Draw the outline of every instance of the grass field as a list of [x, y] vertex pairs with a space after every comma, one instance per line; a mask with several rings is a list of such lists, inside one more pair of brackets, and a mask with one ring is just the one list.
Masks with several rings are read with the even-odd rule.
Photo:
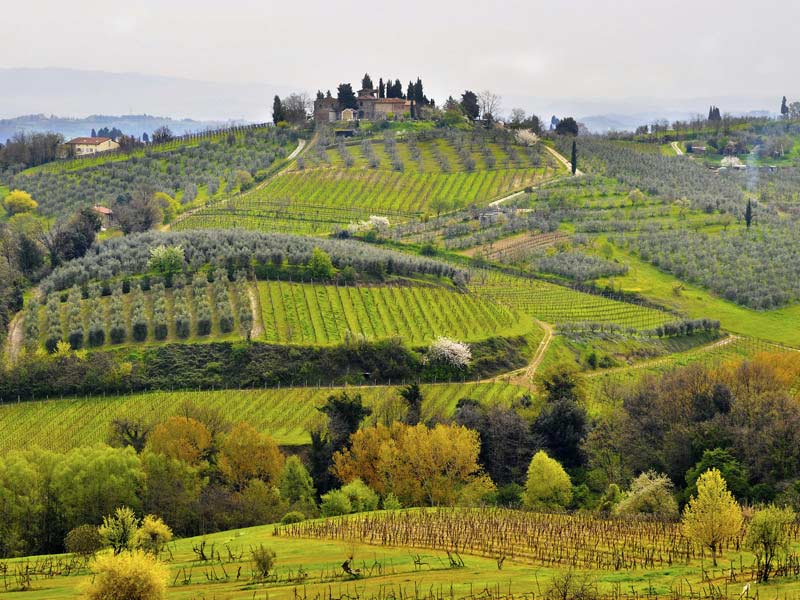
[[643, 305], [623, 302], [597, 295], [580, 292], [566, 287], [538, 280], [515, 277], [499, 273], [485, 272], [474, 273], [469, 286], [473, 291], [549, 323], [591, 322], [616, 324], [624, 328], [643, 329], [650, 329], [662, 324], [680, 319], [676, 315]]
[[[309, 444], [311, 428], [321, 421], [322, 415], [315, 408], [323, 404], [329, 395], [339, 393], [345, 389], [362, 395], [364, 402], [374, 408], [373, 422], [384, 422], [398, 415], [397, 387], [376, 386], [352, 388], [294, 388], [255, 390], [152, 392], [117, 396], [57, 399], [0, 404], [0, 453], [35, 446], [62, 452], [75, 447], [90, 445], [105, 441], [111, 420], [120, 416], [133, 416], [147, 420], [157, 421], [175, 413], [185, 401], [219, 409], [233, 422], [244, 420], [258, 429], [271, 435], [282, 445]], [[470, 398], [489, 404], [508, 403], [526, 393], [522, 388], [505, 383], [423, 384], [423, 418], [451, 416], [459, 399]]]
[[[565, 566], [552, 560], [561, 554], [564, 560], [573, 556], [569, 548], [581, 539], [581, 519], [576, 517], [575, 535], [568, 539], [561, 521], [571, 518], [548, 516], [513, 512], [508, 519], [540, 521], [547, 526], [523, 530], [536, 534], [505, 536], [502, 543], [517, 543], [519, 556], [509, 554], [499, 570], [499, 550], [480, 548], [459, 553], [463, 566], [452, 566], [445, 550], [409, 542], [399, 545], [368, 543], [347, 537], [339, 539], [275, 536], [275, 526], [269, 525], [229, 531], [175, 541], [170, 547], [167, 597], [172, 599], [263, 600], [382, 600], [393, 599], [414, 600], [504, 600], [544, 597]], [[709, 559], [670, 560], [670, 551], [655, 553], [655, 562], [614, 570], [574, 570], [601, 598], [623, 600], [647, 597], [694, 598], [700, 600], [710, 599], [703, 573], [711, 577], [718, 598], [736, 598], [745, 582], [751, 580], [752, 554], [725, 548], [718, 568], [711, 568]], [[80, 595], [92, 579], [86, 567], [70, 571], [59, 567], [71, 559], [65, 555], [55, 557], [34, 557], [4, 561], [8, 568], [0, 594], [2, 598], [62, 600]], [[749, 597], [795, 599], [800, 587], [794, 577], [774, 578], [767, 584], [752, 584]], [[254, 581], [249, 549], [263, 545], [276, 552], [275, 572], [267, 583]], [[630, 524], [631, 547], [664, 545], [675, 526], [656, 532], [653, 526]], [[367, 513], [348, 518], [356, 523], [368, 518], [379, 522], [427, 518], [417, 511]], [[14, 571], [27, 568], [35, 574], [29, 591], [15, 591]], [[609, 535], [627, 524], [586, 519], [586, 526]], [[207, 554], [212, 547], [221, 554], [219, 559], [200, 563], [192, 548], [205, 540]], [[345, 576], [340, 565], [352, 555], [352, 568], [361, 571], [358, 580]], [[491, 514], [473, 510], [474, 518], [498, 519]], [[528, 558], [526, 553], [546, 553], [547, 561]], [[641, 555], [624, 551], [626, 560]], [[457, 513], [442, 512], [440, 520]], [[729, 580], [732, 568], [736, 579]], [[636, 535], [636, 529], [649, 534]], [[495, 533], [486, 528], [485, 536]], [[798, 550], [794, 540], [792, 550]]]
[[364, 146], [344, 145], [325, 148], [318, 146], [309, 149], [288, 168], [251, 193], [235, 198], [224, 204], [203, 209], [177, 224], [177, 228], [216, 227], [234, 227], [307, 233], [328, 233], [334, 228], [367, 219], [371, 215], [385, 216], [394, 222], [475, 204], [485, 204], [494, 199], [553, 177], [563, 171], [550, 157], [522, 146], [483, 143], [457, 149], [456, 143], [443, 139], [435, 139], [410, 146], [407, 142], [394, 142], [392, 146], [373, 141]]
[[413, 344], [427, 343], [439, 336], [447, 336], [463, 341], [474, 341], [496, 336], [518, 335], [528, 333], [534, 325], [530, 319], [494, 302], [466, 293], [459, 293], [436, 287], [410, 286], [341, 286], [279, 282], [258, 282], [265, 341], [278, 343], [333, 344], [345, 341], [348, 335], [363, 336], [369, 340], [399, 336]]
[[624, 276], [614, 277], [613, 283], [625, 290], [639, 293], [645, 297], [681, 312], [693, 318], [708, 317], [720, 320], [722, 327], [730, 332], [783, 344], [800, 347], [800, 304], [769, 311], [757, 311], [745, 308], [718, 297], [700, 287], [686, 283], [637, 258], [630, 253], [615, 247], [614, 256], [629, 265], [629, 272]]

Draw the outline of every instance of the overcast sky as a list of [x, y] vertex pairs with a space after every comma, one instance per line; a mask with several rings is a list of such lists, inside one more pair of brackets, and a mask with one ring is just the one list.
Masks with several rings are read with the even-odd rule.
[[468, 88], [494, 90], [506, 97], [541, 97], [609, 99], [640, 97], [672, 99], [723, 96], [772, 96], [800, 92], [796, 65], [800, 50], [800, 3], [784, 0], [730, 0], [723, 2], [700, 0], [521, 0], [479, 3], [462, 0], [409, 0], [375, 3], [346, 0], [306, 0], [300, 2], [265, 0], [4, 0], [0, 20], [3, 39], [0, 67], [64, 67], [178, 77], [215, 82], [264, 83], [310, 91], [335, 87], [341, 79], [357, 83], [366, 70], [376, 79], [390, 75], [405, 81], [420, 74], [428, 92], [439, 100]]

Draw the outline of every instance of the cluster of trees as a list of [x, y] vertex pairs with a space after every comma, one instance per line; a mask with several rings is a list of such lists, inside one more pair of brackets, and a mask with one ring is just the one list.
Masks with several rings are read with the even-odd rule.
[[722, 120], [722, 116], [719, 108], [713, 105], [709, 107], [708, 116], [708, 121], [713, 122], [715, 121], [718, 122]]
[[310, 238], [299, 236], [236, 230], [191, 230], [182, 232], [150, 232], [108, 240], [93, 253], [61, 266], [42, 282], [42, 288], [46, 293], [67, 289], [75, 285], [82, 286], [93, 280], [106, 281], [119, 277], [129, 277], [147, 273], [150, 267], [151, 251], [159, 246], [181, 246], [185, 256], [185, 268], [190, 274], [209, 264], [224, 266], [231, 274], [240, 270], [265, 276], [294, 276], [301, 279], [316, 275], [318, 279], [330, 279], [331, 271], [316, 272], [309, 267], [315, 248], [328, 254], [333, 268], [339, 271], [350, 270], [370, 277], [431, 275], [450, 279], [460, 284], [466, 283], [469, 275], [464, 271], [441, 262], [344, 240]]
[[53, 133], [39, 133], [35, 132], [27, 133], [21, 132], [16, 134], [4, 144], [0, 144], [0, 174], [12, 175], [27, 168], [54, 161], [58, 155], [59, 148], [64, 142], [64, 138], [61, 134]]
[[110, 207], [121, 199], [143, 194], [149, 201], [156, 192], [162, 192], [179, 199], [181, 205], [189, 204], [197, 198], [199, 188], [204, 188], [208, 197], [214, 196], [223, 186], [230, 190], [237, 185], [237, 171], [245, 171], [254, 178], [286, 154], [284, 146], [296, 140], [296, 133], [284, 128], [263, 128], [248, 130], [241, 134], [215, 140], [205, 138], [195, 145], [184, 145], [160, 151], [146, 151], [144, 155], [133, 155], [124, 160], [113, 161], [77, 170], [66, 171], [55, 165], [40, 171], [18, 174], [11, 179], [10, 186], [29, 192], [38, 201], [40, 212], [49, 216], [66, 214], [78, 207], [94, 204]]
[[131, 512], [126, 518], [133, 523], [124, 539], [112, 534], [115, 518], [105, 518], [124, 506], [138, 514], [158, 515], [177, 535], [193, 535], [218, 530], [276, 521], [292, 509], [316, 515], [316, 495], [309, 474], [297, 458], [286, 459], [272, 438], [260, 433], [244, 422], [231, 423], [222, 415], [201, 406], [185, 404], [176, 415], [157, 423], [121, 418], [110, 423], [108, 444], [77, 449], [62, 455], [40, 450], [11, 452], [0, 458], [0, 508], [4, 517], [0, 526], [0, 557], [63, 551], [68, 532], [85, 525], [98, 526], [117, 553], [131, 547], [139, 524]]
[[312, 103], [306, 93], [295, 93], [289, 95], [282, 99], [277, 95], [274, 96], [272, 115], [273, 121], [276, 125], [282, 122], [292, 124], [302, 124], [306, 122], [308, 118]]

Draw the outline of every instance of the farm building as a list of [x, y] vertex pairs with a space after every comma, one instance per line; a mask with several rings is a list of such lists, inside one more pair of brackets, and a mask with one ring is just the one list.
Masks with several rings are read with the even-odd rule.
[[358, 92], [357, 101], [358, 105], [357, 109], [350, 108], [340, 109], [336, 98], [321, 98], [316, 100], [314, 104], [314, 119], [318, 122], [325, 122], [363, 120], [382, 120], [393, 116], [401, 116], [411, 111], [411, 101], [399, 98], [378, 98], [374, 89], [363, 89]]
[[112, 210], [106, 207], [98, 205], [94, 205], [91, 210], [98, 215], [102, 224], [102, 228], [106, 229], [113, 224], [114, 215]]
[[100, 153], [115, 150], [119, 148], [119, 144], [110, 138], [102, 137], [78, 137], [66, 142], [65, 145], [74, 156], [82, 156]]

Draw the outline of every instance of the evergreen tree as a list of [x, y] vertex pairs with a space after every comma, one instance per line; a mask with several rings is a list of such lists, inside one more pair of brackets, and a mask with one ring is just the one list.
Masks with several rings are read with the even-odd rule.
[[402, 84], [399, 79], [396, 79], [394, 85], [394, 90], [396, 99], [397, 98], [404, 99], [405, 97], [403, 93], [403, 89]]
[[572, 144], [571, 159], [571, 166], [572, 174], [576, 176], [577, 168], [577, 159], [578, 161], [576, 141], [574, 139]]
[[343, 83], [338, 86], [337, 90], [338, 92], [337, 97], [340, 110], [347, 108], [357, 109], [358, 107], [357, 99], [350, 83]]
[[386, 92], [384, 83], [382, 78], [379, 79], [378, 96], [380, 98], [385, 98], [386, 96]]
[[286, 120], [285, 111], [281, 100], [279, 96], [275, 95], [273, 103], [273, 108], [272, 112], [273, 122], [275, 124]]
[[400, 395], [406, 403], [408, 410], [404, 421], [407, 425], [414, 426], [420, 422], [421, 418], [421, 409], [423, 398], [419, 385], [415, 383], [407, 386], [400, 391]]
[[142, 141], [145, 143], [149, 143], [150, 140], [147, 132], [144, 132], [142, 136]]
[[406, 95], [407, 99], [413, 101], [415, 97], [414, 92], [414, 83], [410, 80], [407, 87]]
[[321, 90], [318, 90], [316, 94], [316, 99], [318, 100], [322, 100], [324, 97], [324, 95]]
[[369, 74], [365, 73], [364, 77], [362, 79], [362, 89], [365, 90], [374, 90], [373, 83]]
[[787, 97], [783, 96], [781, 104], [780, 111], [782, 117], [785, 118], [787, 117], [789, 113], [789, 109], [787, 103]]
[[473, 121], [478, 118], [480, 111], [477, 95], [473, 92], [467, 89], [462, 95], [461, 103], [461, 107], [465, 115]]
[[332, 98], [332, 95], [330, 90], [327, 90], [326, 95], [325, 97], [329, 99]]
[[427, 99], [424, 94], [423, 84], [420, 78], [418, 77], [414, 85], [414, 100], [418, 105], [427, 104]]
[[91, 130], [91, 137], [97, 137], [97, 133], [95, 129], [93, 127]]
[[752, 221], [752, 206], [751, 201], [752, 200], [748, 199], [745, 211], [745, 218], [746, 228], [749, 229], [751, 225]]

